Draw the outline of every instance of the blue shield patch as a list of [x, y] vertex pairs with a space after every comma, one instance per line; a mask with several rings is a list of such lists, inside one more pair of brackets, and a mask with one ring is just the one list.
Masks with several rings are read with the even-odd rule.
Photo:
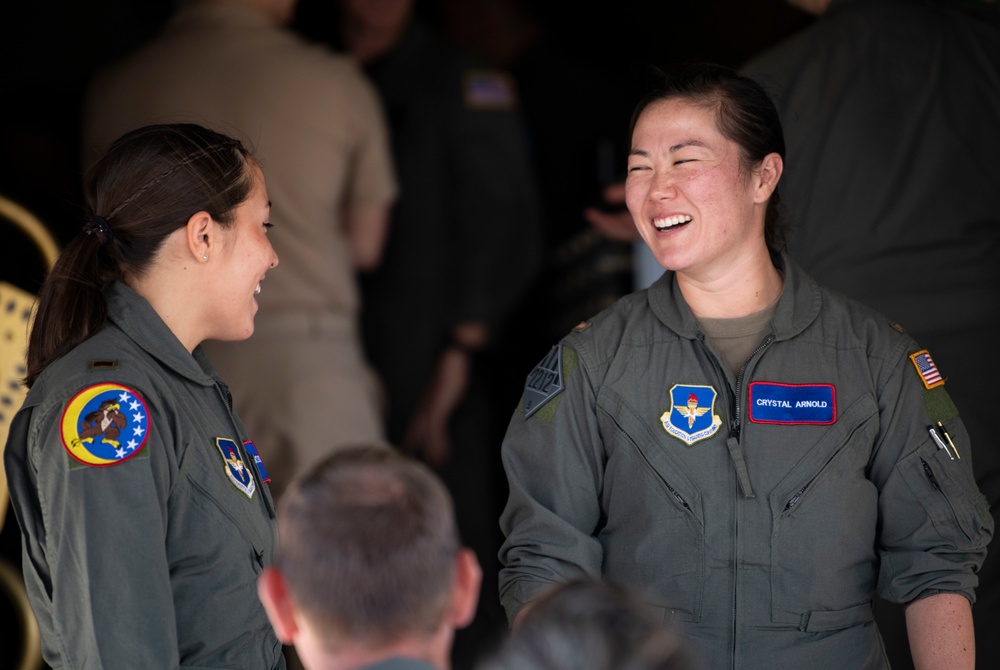
[[670, 391], [672, 407], [660, 417], [664, 429], [671, 435], [691, 446], [696, 442], [707, 438], [715, 434], [721, 425], [721, 419], [714, 411], [717, 393], [713, 387], [698, 385], [683, 385], [679, 384], [672, 387]]
[[216, 438], [216, 444], [222, 456], [226, 474], [235, 487], [251, 499], [255, 489], [255, 481], [247, 465], [243, 460], [237, 444], [234, 440], [227, 438]]

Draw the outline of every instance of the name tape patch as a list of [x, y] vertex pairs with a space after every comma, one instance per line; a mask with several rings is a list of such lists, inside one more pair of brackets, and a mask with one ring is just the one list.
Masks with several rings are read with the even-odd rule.
[[749, 387], [749, 418], [753, 423], [785, 424], [789, 425], [804, 424], [826, 425], [836, 423], [836, 394], [834, 386], [829, 384], [786, 384], [770, 382], [752, 382]]
[[246, 450], [256, 465], [261, 481], [267, 483], [271, 481], [264, 466], [264, 463], [254, 442], [250, 440], [248, 440], [243, 443]]

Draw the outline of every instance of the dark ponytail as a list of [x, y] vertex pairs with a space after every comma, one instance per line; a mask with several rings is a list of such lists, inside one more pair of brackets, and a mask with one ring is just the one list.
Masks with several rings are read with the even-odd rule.
[[199, 211], [205, 211], [223, 225], [232, 225], [234, 209], [247, 199], [252, 187], [251, 155], [239, 141], [194, 124], [150, 125], [130, 132], [118, 139], [88, 173], [85, 194], [88, 224], [64, 248], [40, 290], [28, 347], [25, 383], [29, 388], [52, 361], [61, 357], [99, 330], [108, 318], [104, 290], [113, 282], [139, 278], [148, 270], [164, 240]]

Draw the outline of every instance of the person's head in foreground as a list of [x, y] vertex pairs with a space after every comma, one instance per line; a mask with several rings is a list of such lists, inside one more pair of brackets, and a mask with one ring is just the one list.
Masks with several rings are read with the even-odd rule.
[[553, 587], [530, 606], [510, 637], [478, 670], [698, 670], [704, 668], [678, 638], [660, 615], [624, 588], [610, 581], [582, 578]]
[[474, 553], [460, 545], [451, 497], [439, 478], [425, 465], [387, 446], [363, 445], [335, 451], [292, 484], [281, 500], [278, 514], [280, 558], [277, 564], [264, 570], [259, 582], [259, 593], [280, 640], [294, 647], [304, 666], [310, 670], [359, 668], [387, 658], [419, 659], [439, 669], [448, 669], [454, 631], [469, 624], [474, 616], [481, 582], [481, 571]]

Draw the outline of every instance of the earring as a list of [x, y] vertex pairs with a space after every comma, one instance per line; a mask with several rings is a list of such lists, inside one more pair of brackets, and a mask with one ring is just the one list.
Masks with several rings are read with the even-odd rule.
[[208, 260], [207, 255], [203, 255], [202, 257], [202, 261], [205, 262]]

